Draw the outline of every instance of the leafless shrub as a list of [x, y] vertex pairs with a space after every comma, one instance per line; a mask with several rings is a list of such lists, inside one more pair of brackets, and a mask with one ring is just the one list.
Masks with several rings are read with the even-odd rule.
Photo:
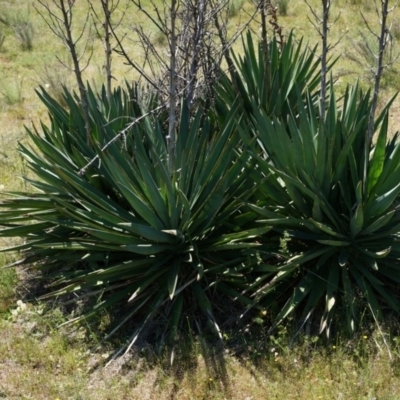
[[[125, 49], [121, 39], [115, 35], [118, 45], [116, 51], [126, 59], [127, 63], [139, 73], [142, 81], [154, 88], [165, 99], [169, 98], [170, 92], [169, 78], [171, 74], [170, 60], [173, 55], [175, 59], [175, 70], [172, 75], [180, 98], [184, 98], [189, 107], [201, 98], [212, 99], [209, 95], [212, 84], [217, 77], [219, 69], [224, 59], [230, 64], [226, 59], [229, 55], [229, 48], [244, 28], [246, 23], [232, 37], [228, 37], [227, 26], [231, 12], [232, 4], [229, 0], [189, 0], [178, 2], [173, 12], [169, 1], [163, 0], [160, 7], [153, 1], [146, 7], [142, 1], [132, 0], [138, 11], [142, 13], [157, 30], [157, 35], [153, 39], [150, 31], [141, 26], [132, 27], [132, 35], [125, 39], [131, 41], [142, 49], [139, 63], [136, 58], [131, 57]], [[161, 48], [156, 44], [166, 41], [167, 49]], [[175, 38], [173, 38], [171, 27], [174, 20]], [[175, 51], [171, 50], [174, 45]], [[254, 17], [250, 15], [249, 20]]]

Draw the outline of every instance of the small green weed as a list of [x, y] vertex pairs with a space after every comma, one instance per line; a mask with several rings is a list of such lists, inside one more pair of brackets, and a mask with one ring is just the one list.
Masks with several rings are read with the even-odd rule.
[[229, 9], [228, 14], [229, 12], [229, 17], [232, 18], [238, 15], [243, 6], [244, 2], [244, 0], [230, 0], [229, 3]]
[[277, 0], [276, 5], [276, 6], [278, 9], [278, 11], [279, 15], [284, 16], [286, 16], [288, 13], [289, 6], [290, 0]]

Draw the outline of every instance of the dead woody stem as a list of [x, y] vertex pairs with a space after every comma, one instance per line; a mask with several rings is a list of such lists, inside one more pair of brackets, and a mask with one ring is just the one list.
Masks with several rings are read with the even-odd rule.
[[[51, 2], [54, 6], [53, 8], [43, 0], [38, 0], [39, 4], [44, 8], [44, 12], [36, 7], [37, 11], [54, 34], [60, 38], [67, 48], [71, 56], [73, 65], [73, 69], [78, 86], [83, 117], [84, 118], [87, 143], [91, 143], [91, 129], [88, 108], [86, 87], [85, 87], [82, 74], [89, 64], [91, 56], [84, 67], [81, 66], [81, 61], [85, 51], [84, 49], [81, 56], [78, 54], [77, 47], [78, 42], [82, 39], [89, 19], [88, 13], [85, 22], [76, 40], [72, 34], [73, 18], [73, 14], [74, 0], [52, 0]], [[58, 57], [58, 59], [65, 67], [69, 68]], [[88, 43], [86, 38], [85, 49]]]
[[170, 43], [169, 41], [170, 49], [170, 79], [169, 102], [169, 123], [167, 140], [168, 152], [168, 158], [169, 171], [171, 175], [173, 172], [175, 155], [176, 129], [176, 34], [175, 29], [177, 6], [177, 0], [172, 0], [171, 5], [171, 20]]

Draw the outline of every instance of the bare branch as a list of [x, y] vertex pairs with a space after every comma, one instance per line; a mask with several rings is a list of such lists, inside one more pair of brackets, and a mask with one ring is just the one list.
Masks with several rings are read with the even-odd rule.
[[[165, 107], [165, 105], [163, 104], [147, 112], [141, 116], [137, 118], [134, 119], [131, 123], [127, 125], [127, 127], [120, 132], [112, 139], [101, 148], [100, 151], [103, 152], [112, 144], [120, 138], [126, 135], [132, 128], [134, 126], [144, 119], [150, 115], [155, 113]], [[84, 167], [80, 169], [78, 173], [79, 175], [83, 175], [91, 165], [99, 159], [99, 155], [97, 155], [87, 163]]]
[[329, 27], [328, 23], [330, 14], [331, 0], [322, 0], [323, 11], [322, 26], [322, 33], [321, 37], [322, 41], [321, 67], [321, 78], [320, 101], [320, 115], [322, 120], [326, 119], [325, 118], [325, 113], [326, 91], [326, 87], [327, 65], [327, 55], [329, 50], [328, 39], [328, 35]]
[[[85, 127], [88, 145], [91, 141], [91, 130], [88, 110], [87, 95], [86, 88], [83, 81], [82, 73], [90, 61], [92, 54], [90, 55], [86, 66], [82, 68], [80, 64], [84, 52], [80, 55], [78, 54], [77, 45], [84, 35], [89, 17], [87, 14], [83, 27], [77, 37], [78, 38], [74, 38], [72, 31], [73, 12], [74, 0], [51, 0], [51, 2], [59, 11], [59, 16], [55, 11], [54, 13], [48, 3], [43, 0], [38, 0], [38, 2], [44, 9], [47, 16], [35, 6], [35, 7], [39, 14], [55, 35], [59, 37], [68, 49], [72, 59], [73, 69], [78, 86], [83, 115], [85, 123]], [[86, 39], [84, 49], [86, 49], [89, 39]]]
[[[374, 133], [374, 126], [375, 116], [380, 88], [380, 84], [385, 65], [383, 61], [384, 54], [390, 37], [390, 33], [387, 27], [387, 19], [389, 12], [388, 3], [389, 5], [389, 0], [381, 0], [380, 21], [379, 49], [377, 55], [377, 62], [375, 76], [375, 82], [371, 110], [369, 117], [368, 132], [369, 140], [372, 140]], [[377, 12], [379, 16], [377, 4], [376, 6]]]
[[379, 35], [375, 33], [373, 29], [371, 28], [369, 23], [364, 15], [362, 11], [360, 11], [360, 14], [363, 20], [365, 26], [369, 32], [379, 40]]
[[267, 31], [267, 6], [271, 6], [271, 2], [267, 0], [261, 0], [259, 6], [261, 13], [261, 19], [262, 33], [261, 42], [263, 47], [263, 51], [266, 62], [264, 71], [265, 77], [264, 75], [264, 80], [266, 84], [266, 93], [267, 99], [270, 99], [271, 88], [270, 69], [270, 62], [268, 42]]
[[[98, 35], [102, 38], [105, 62], [103, 67], [106, 75], [106, 91], [108, 99], [110, 100], [112, 88], [112, 79], [115, 79], [112, 74], [112, 55], [113, 47], [111, 43], [112, 33], [112, 24], [116, 30], [122, 22], [125, 12], [119, 20], [113, 25], [111, 19], [113, 14], [120, 4], [120, 0], [100, 0], [101, 6], [103, 13], [100, 17], [91, 1], [92, 0], [88, 0], [94, 17], [93, 18], [94, 26]], [[100, 30], [97, 25], [96, 21], [101, 24], [102, 29]], [[126, 4], [126, 9], [128, 6], [128, 1]]]
[[328, 43], [328, 35], [330, 30], [337, 22], [340, 18], [342, 12], [342, 8], [338, 13], [332, 23], [329, 23], [332, 0], [321, 0], [322, 6], [322, 14], [321, 18], [307, 0], [305, 0], [308, 7], [315, 20], [315, 23], [308, 17], [309, 20], [321, 38], [322, 46], [320, 58], [321, 62], [321, 73], [320, 96], [320, 115], [321, 119], [325, 118], [326, 97], [327, 87], [328, 56], [329, 51], [330, 51], [337, 46], [346, 34], [345, 32], [333, 45]]
[[158, 6], [157, 8], [152, 0], [151, 3], [154, 7], [154, 10], [158, 18], [154, 18], [146, 9], [142, 7], [141, 2], [142, 1], [131, 0], [133, 4], [137, 6], [138, 10], [145, 14], [148, 19], [162, 32], [167, 33], [168, 31], [168, 27], [165, 23], [158, 10]]

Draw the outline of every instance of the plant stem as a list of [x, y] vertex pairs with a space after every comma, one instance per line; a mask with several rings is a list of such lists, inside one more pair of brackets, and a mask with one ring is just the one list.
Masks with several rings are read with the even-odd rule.
[[177, 0], [172, 0], [170, 12], [171, 18], [170, 45], [170, 77], [169, 100], [169, 126], [167, 139], [168, 153], [168, 160], [169, 170], [170, 174], [173, 174], [175, 154], [176, 132], [176, 34], [175, 29], [177, 5]]
[[111, 67], [111, 55], [112, 53], [110, 40], [111, 36], [111, 14], [109, 6], [109, 0], [101, 0], [104, 14], [104, 38], [105, 60], [106, 82], [106, 91], [109, 102], [111, 98], [111, 89], [112, 91], [111, 82], [112, 78]]
[[374, 91], [373, 95], [371, 111], [369, 117], [368, 131], [369, 141], [371, 141], [374, 134], [374, 122], [380, 88], [380, 83], [383, 72], [385, 67], [383, 64], [383, 58], [389, 34], [387, 27], [388, 6], [389, 0], [381, 0], [381, 19], [380, 23], [381, 27], [381, 30], [379, 38], [379, 50], [377, 58], [377, 66], [376, 66]]
[[270, 73], [270, 63], [268, 43], [267, 28], [267, 6], [271, 6], [271, 0], [260, 0], [261, 19], [262, 39], [262, 47], [265, 59], [265, 64], [266, 64], [264, 69], [265, 75], [266, 94], [266, 98], [269, 102], [271, 98], [270, 94], [271, 90]]
[[60, 0], [59, 4], [62, 15], [65, 31], [65, 41], [68, 48], [70, 52], [74, 67], [74, 71], [75, 75], [78, 85], [80, 96], [85, 127], [87, 138], [87, 143], [90, 144], [91, 142], [91, 131], [88, 108], [87, 98], [87, 94], [85, 86], [83, 81], [81, 67], [80, 69], [79, 58], [76, 48], [76, 44], [73, 39], [72, 34], [72, 12], [73, 2], [68, 1], [68, 9], [66, 8], [64, 0]]
[[320, 115], [322, 122], [325, 118], [325, 112], [326, 90], [326, 86], [327, 64], [327, 54], [329, 49], [328, 46], [328, 35], [329, 27], [328, 25], [330, 12], [331, 0], [322, 0], [323, 11], [322, 22], [322, 29], [321, 34], [322, 42], [321, 65], [321, 77], [320, 100]]

